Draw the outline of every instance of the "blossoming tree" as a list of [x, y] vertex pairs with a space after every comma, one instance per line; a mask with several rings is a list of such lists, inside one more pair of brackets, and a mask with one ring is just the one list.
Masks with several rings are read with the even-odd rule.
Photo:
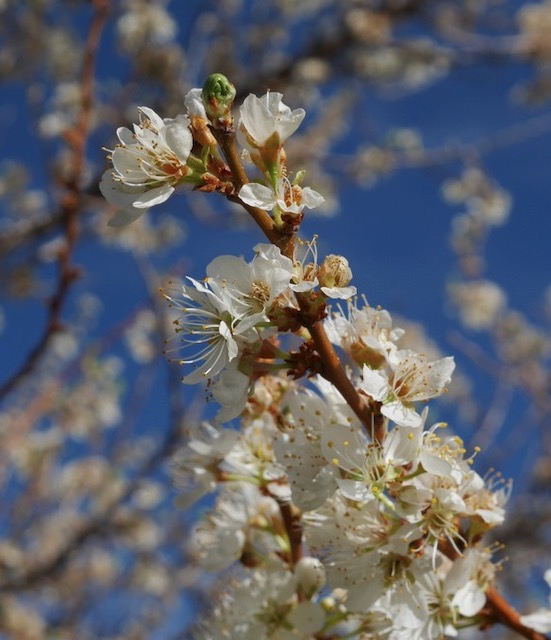
[[121, 0], [0, 0], [1, 147], [0, 178], [0, 640], [152, 640], [240, 638], [542, 638], [551, 631], [549, 608], [540, 608], [549, 591], [551, 357], [551, 291], [545, 266], [548, 252], [549, 82], [551, 4], [548, 0], [432, 2], [428, 0]]

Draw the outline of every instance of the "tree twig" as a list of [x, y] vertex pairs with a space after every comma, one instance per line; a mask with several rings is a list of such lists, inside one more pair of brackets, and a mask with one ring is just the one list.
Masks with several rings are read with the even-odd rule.
[[96, 58], [102, 32], [108, 15], [110, 0], [93, 0], [95, 12], [91, 21], [85, 46], [80, 85], [81, 95], [79, 115], [74, 128], [66, 134], [66, 141], [72, 152], [72, 172], [66, 182], [66, 188], [60, 204], [61, 220], [65, 238], [65, 244], [58, 253], [58, 280], [56, 290], [49, 302], [47, 319], [42, 335], [23, 363], [0, 387], [0, 400], [9, 394], [30, 374], [35, 370], [52, 339], [62, 329], [61, 313], [67, 299], [72, 283], [79, 277], [79, 272], [72, 262], [72, 255], [78, 236], [78, 217], [80, 206], [80, 191], [85, 159], [86, 143], [89, 131], [91, 114], [93, 103], [93, 86]]

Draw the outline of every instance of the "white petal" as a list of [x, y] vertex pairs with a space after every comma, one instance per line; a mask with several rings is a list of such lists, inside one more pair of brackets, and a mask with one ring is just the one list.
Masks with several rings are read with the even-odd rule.
[[485, 594], [473, 580], [469, 580], [454, 596], [452, 602], [453, 605], [458, 606], [461, 615], [468, 617], [474, 616], [482, 609], [486, 602], [486, 598]]
[[167, 125], [162, 131], [161, 139], [165, 141], [166, 145], [171, 149], [182, 163], [186, 163], [193, 145], [193, 138], [189, 126], [189, 119], [185, 116], [181, 115], [176, 118], [174, 122]]
[[202, 88], [192, 88], [186, 95], [184, 99], [184, 104], [186, 107], [190, 116], [197, 116], [205, 120], [209, 120], [208, 119], [204, 106], [202, 99]]
[[241, 123], [252, 138], [261, 146], [273, 132], [273, 118], [265, 104], [255, 95], [251, 94], [244, 100], [240, 110]]
[[119, 127], [117, 130], [117, 136], [122, 144], [127, 145], [135, 144], [136, 140], [134, 134], [126, 127]]
[[221, 282], [227, 281], [227, 283], [239, 289], [248, 289], [251, 285], [251, 270], [248, 264], [241, 257], [229, 255], [224, 255], [218, 257], [211, 261], [207, 267], [206, 273], [208, 278], [212, 278]]
[[362, 377], [363, 381], [361, 385], [362, 389], [375, 400], [380, 401], [384, 400], [388, 394], [389, 390], [390, 390], [388, 382], [385, 376], [377, 370], [371, 369], [366, 365], [364, 365]]
[[551, 632], [551, 610], [545, 609], [541, 609], [534, 613], [519, 618], [522, 624], [540, 633], [547, 633]]
[[305, 601], [298, 604], [298, 606], [289, 614], [287, 618], [294, 628], [302, 634], [313, 634], [321, 630], [325, 622], [325, 612], [321, 605], [310, 601]]
[[142, 157], [136, 154], [132, 148], [122, 147], [116, 147], [112, 153], [112, 162], [115, 170], [126, 184], [140, 186], [148, 182], [149, 178], [144, 172], [142, 168]]
[[310, 209], [316, 208], [325, 202], [325, 198], [321, 194], [314, 190], [309, 187], [303, 187], [302, 190], [302, 201], [303, 205]]
[[287, 116], [279, 121], [277, 128], [279, 132], [281, 141], [284, 141], [298, 129], [305, 116], [305, 110], [300, 108], [293, 111]]
[[238, 345], [232, 336], [231, 331], [227, 324], [223, 321], [221, 321], [219, 329], [220, 334], [226, 341], [227, 348], [228, 354], [228, 361], [233, 360], [238, 355], [239, 351]]
[[132, 207], [135, 199], [144, 191], [144, 187], [126, 185], [118, 181], [113, 179], [113, 172], [107, 169], [104, 173], [99, 184], [99, 189], [102, 194], [111, 205], [122, 208], [128, 208]]
[[412, 409], [406, 407], [400, 402], [396, 401], [381, 405], [381, 413], [397, 424], [402, 426], [416, 428], [422, 426], [422, 420], [420, 415]]
[[163, 203], [170, 197], [175, 190], [172, 186], [166, 184], [144, 192], [134, 200], [134, 207], [139, 208], [146, 208]]
[[334, 299], [348, 299], [356, 294], [357, 290], [355, 286], [349, 286], [347, 287], [321, 287], [321, 291], [328, 297]]
[[453, 466], [448, 462], [439, 457], [426, 452], [425, 450], [422, 450], [420, 456], [420, 461], [425, 471], [436, 476], [445, 477], [449, 476]]
[[158, 131], [164, 126], [164, 122], [162, 118], [152, 109], [148, 107], [142, 106], [137, 109], [146, 116], [157, 130]]
[[126, 226], [141, 217], [146, 211], [145, 209], [121, 209], [116, 212], [108, 221], [108, 226], [117, 228]]
[[339, 488], [344, 497], [351, 500], [359, 502], [366, 502], [370, 499], [372, 499], [372, 495], [364, 483], [345, 479], [337, 478], [336, 481]]
[[269, 188], [263, 185], [256, 183], [248, 183], [241, 188], [239, 194], [240, 199], [248, 205], [261, 208], [270, 211], [276, 203], [276, 198], [274, 192]]

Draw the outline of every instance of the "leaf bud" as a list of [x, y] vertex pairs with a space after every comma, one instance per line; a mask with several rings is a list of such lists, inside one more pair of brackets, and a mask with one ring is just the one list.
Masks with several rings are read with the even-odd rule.
[[202, 89], [202, 100], [207, 114], [212, 123], [215, 128], [229, 128], [232, 123], [232, 116], [231, 111], [236, 92], [234, 85], [223, 74], [215, 73], [207, 77]]

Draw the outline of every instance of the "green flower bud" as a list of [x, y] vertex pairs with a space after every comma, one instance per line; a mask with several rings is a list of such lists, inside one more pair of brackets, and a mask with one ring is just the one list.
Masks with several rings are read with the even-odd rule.
[[202, 89], [202, 100], [207, 114], [213, 125], [217, 128], [227, 128], [231, 126], [232, 120], [231, 110], [236, 93], [235, 86], [222, 74], [216, 73], [210, 75], [206, 80]]

